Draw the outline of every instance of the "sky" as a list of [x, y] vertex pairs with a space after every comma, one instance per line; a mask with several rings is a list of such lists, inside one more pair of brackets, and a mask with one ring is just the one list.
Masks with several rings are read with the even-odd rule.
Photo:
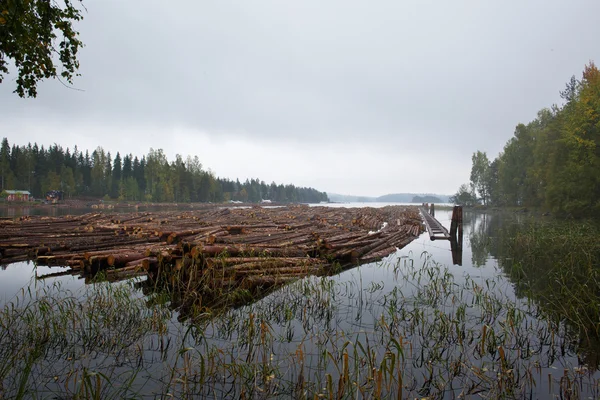
[[291, 183], [333, 193], [368, 196], [402, 192], [451, 194], [469, 180], [472, 153], [480, 149], [493, 160], [513, 134], [516, 124], [532, 121], [540, 109], [562, 103], [559, 93], [573, 74], [578, 78], [590, 59], [600, 63], [600, 0], [465, 1], [383, 0], [373, 2], [346, 0], [259, 1], [143, 0], [86, 0], [84, 18], [77, 26], [85, 46], [80, 52], [80, 74], [71, 90], [55, 79], [40, 83], [37, 98], [20, 99], [14, 92], [16, 73], [9, 74], [0, 86], [0, 136], [8, 138], [10, 145], [33, 143], [91, 150], [100, 146], [113, 155], [131, 153], [140, 157], [152, 149], [163, 149], [171, 162], [176, 154], [198, 156], [204, 167], [220, 177], [235, 179], [258, 178], [266, 182]]

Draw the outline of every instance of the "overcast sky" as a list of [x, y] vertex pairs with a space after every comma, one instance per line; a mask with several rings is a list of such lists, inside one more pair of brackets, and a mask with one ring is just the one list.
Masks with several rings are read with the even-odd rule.
[[512, 134], [517, 123], [531, 121], [540, 109], [560, 102], [559, 92], [572, 75], [579, 77], [589, 59], [600, 63], [600, 0], [579, 1], [346, 1], [224, 1], [86, 0], [85, 19], [77, 25], [86, 47], [80, 52], [81, 74], [71, 91], [54, 79], [40, 85], [37, 99], [20, 99], [13, 93], [15, 74], [10, 74], [0, 86], [0, 135], [17, 145], [34, 143], [93, 150], [99, 146], [112, 153], [147, 154], [150, 148], [163, 148], [170, 161], [177, 155], [198, 155], [204, 166], [223, 178], [252, 178], [313, 187], [328, 192], [373, 196], [399, 192], [454, 193], [460, 184], [468, 181], [473, 151], [480, 150], [495, 158]]

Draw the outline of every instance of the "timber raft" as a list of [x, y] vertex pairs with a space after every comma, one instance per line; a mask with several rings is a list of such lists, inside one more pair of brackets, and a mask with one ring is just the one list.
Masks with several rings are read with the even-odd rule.
[[421, 234], [425, 229], [418, 208], [413, 206], [389, 206], [381, 208], [337, 208], [317, 206], [296, 205], [276, 208], [253, 207], [245, 208], [229, 208], [213, 207], [201, 210], [122, 213], [115, 214], [91, 213], [78, 216], [50, 217], [33, 216], [0, 221], [0, 264], [31, 260], [39, 265], [66, 266], [70, 268], [57, 274], [80, 274], [86, 277], [93, 277], [100, 271], [104, 271], [108, 280], [118, 280], [141, 275], [155, 278], [162, 273], [183, 275], [186, 280], [199, 280], [210, 275], [210, 286], [222, 288], [244, 288], [251, 289], [276, 286], [311, 275], [328, 275], [348, 267], [379, 260], [405, 246]]

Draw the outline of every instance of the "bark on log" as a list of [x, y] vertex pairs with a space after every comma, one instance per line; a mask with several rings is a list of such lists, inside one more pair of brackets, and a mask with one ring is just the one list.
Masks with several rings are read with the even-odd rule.
[[107, 262], [108, 266], [115, 267], [119, 267], [123, 266], [131, 261], [140, 260], [146, 257], [146, 252], [142, 250], [137, 251], [133, 250], [127, 250], [126, 249], [116, 253], [113, 251], [107, 258]]
[[[210, 208], [182, 212], [166, 211], [147, 213], [106, 214], [92, 213], [76, 217], [45, 218], [30, 217], [0, 225], [0, 263], [37, 258], [39, 263], [61, 263], [84, 269], [89, 273], [112, 266], [122, 268], [137, 267], [144, 265], [155, 273], [160, 263], [186, 273], [193, 271], [220, 276], [221, 281], [237, 276], [248, 277], [269, 274], [286, 274], [290, 279], [309, 274], [323, 274], [333, 261], [368, 261], [383, 257], [414, 238], [423, 231], [421, 219], [416, 208], [394, 207], [350, 209], [321, 207], [294, 206], [273, 209], [257, 208], [224, 209]], [[384, 229], [380, 230], [386, 220], [390, 224]], [[271, 282], [255, 280], [258, 285]], [[368, 234], [368, 230], [379, 230], [373, 234]], [[229, 258], [218, 257], [225, 252]]]

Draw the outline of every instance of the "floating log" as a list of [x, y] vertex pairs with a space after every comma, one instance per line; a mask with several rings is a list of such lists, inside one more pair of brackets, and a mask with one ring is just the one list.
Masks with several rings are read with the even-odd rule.
[[31, 260], [41, 264], [70, 266], [73, 272], [82, 271], [87, 278], [104, 269], [112, 281], [147, 274], [158, 279], [161, 274], [173, 274], [165, 282], [177, 283], [176, 275], [190, 283], [181, 287], [192, 288], [201, 297], [204, 290], [233, 290], [239, 287], [255, 290], [276, 286], [310, 275], [324, 275], [340, 271], [338, 263], [344, 267], [379, 260], [405, 245], [425, 230], [417, 207], [392, 206], [379, 208], [347, 208], [313, 207], [303, 205], [277, 208], [221, 208], [214, 206], [199, 210], [111, 214], [91, 213], [76, 217], [30, 217], [18, 220], [0, 221], [0, 263]]
[[131, 250], [129, 251], [125, 250], [117, 253], [112, 252], [107, 258], [107, 264], [112, 267], [123, 266], [133, 261], [140, 260], [146, 257], [146, 250]]

